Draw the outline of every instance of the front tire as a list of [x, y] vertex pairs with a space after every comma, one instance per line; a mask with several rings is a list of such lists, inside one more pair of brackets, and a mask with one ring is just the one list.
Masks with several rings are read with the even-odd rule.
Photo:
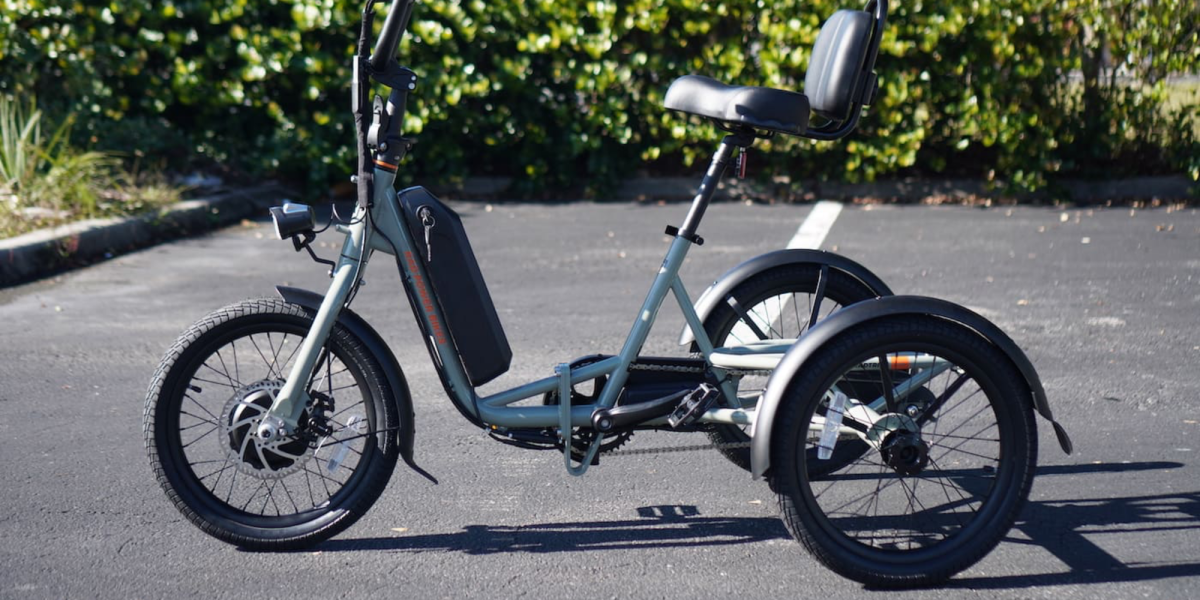
[[395, 432], [400, 424], [382, 368], [366, 346], [341, 325], [334, 326], [321, 362], [316, 367], [307, 390], [311, 398], [295, 436], [271, 444], [258, 440], [253, 430], [285, 380], [300, 344], [312, 325], [312, 312], [279, 299], [258, 299], [230, 305], [203, 318], [182, 335], [163, 360], [149, 387], [144, 417], [145, 443], [157, 480], [177, 509], [203, 531], [225, 542], [253, 550], [287, 550], [307, 547], [340, 533], [362, 516], [380, 495], [390, 477], [399, 453]]
[[[911, 587], [937, 584], [974, 564], [994, 548], [1012, 526], [1030, 491], [1037, 453], [1030, 388], [1002, 351], [968, 328], [933, 317], [903, 316], [878, 319], [848, 330], [815, 353], [786, 388], [772, 442], [770, 475], [787, 529], [820, 561], [837, 573], [865, 584], [884, 587]], [[843, 426], [856, 427], [876, 444], [849, 465], [820, 479], [812, 476], [811, 452], [819, 445], [828, 409], [839, 394], [845, 397]], [[906, 369], [910, 378], [919, 378], [927, 396], [904, 395], [905, 382], [893, 379], [890, 399], [882, 383], [873, 391], [840, 385], [862, 373], [882, 370], [885, 360], [891, 369]], [[871, 422], [863, 405], [873, 404], [878, 418]]]

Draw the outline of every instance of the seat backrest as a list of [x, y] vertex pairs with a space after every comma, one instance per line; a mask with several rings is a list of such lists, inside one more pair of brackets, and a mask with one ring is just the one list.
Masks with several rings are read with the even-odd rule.
[[837, 121], [845, 121], [857, 99], [852, 97], [866, 57], [875, 20], [869, 13], [863, 11], [839, 10], [821, 27], [806, 74], [804, 94], [808, 97], [812, 110], [823, 117]]

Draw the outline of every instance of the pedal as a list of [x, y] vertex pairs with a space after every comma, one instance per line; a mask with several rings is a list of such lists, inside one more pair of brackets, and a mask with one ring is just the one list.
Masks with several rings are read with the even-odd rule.
[[702, 382], [695, 390], [688, 393], [667, 419], [672, 429], [693, 424], [699, 417], [715, 405], [720, 395], [718, 388]]

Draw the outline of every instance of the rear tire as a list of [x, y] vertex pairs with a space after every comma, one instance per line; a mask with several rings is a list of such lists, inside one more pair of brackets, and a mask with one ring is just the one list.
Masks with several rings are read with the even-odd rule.
[[[771, 269], [755, 275], [739, 284], [719, 302], [703, 323], [714, 347], [728, 347], [758, 340], [760, 332], [772, 339], [796, 338], [807, 329], [820, 276], [820, 266], [813, 264], [794, 264]], [[863, 283], [840, 271], [829, 269], [825, 293], [818, 312], [818, 320], [845, 306], [876, 297], [875, 293]], [[733, 447], [729, 444], [747, 445], [751, 439], [744, 427], [733, 425], [717, 425], [709, 434], [711, 441], [720, 445], [719, 452], [742, 469], [750, 470], [750, 447]], [[745, 376], [739, 381], [738, 395], [749, 397], [761, 393], [766, 381], [766, 376]], [[753, 331], [731, 304], [731, 297], [758, 326], [758, 332]], [[693, 344], [693, 353], [700, 349]]]
[[[1037, 441], [1029, 386], [1004, 353], [970, 329], [932, 316], [885, 317], [850, 329], [813, 354], [787, 387], [773, 434], [770, 475], [787, 529], [818, 560], [842, 576], [876, 587], [911, 587], [937, 584], [974, 564], [994, 548], [1012, 526], [1029, 493], [1036, 462]], [[847, 374], [878, 369], [881, 355], [892, 364], [912, 364], [909, 377], [924, 378], [932, 402], [899, 396], [874, 424], [847, 408], [842, 426], [861, 426], [880, 443], [840, 470], [821, 479], [811, 476], [813, 460], [809, 456], [819, 441], [826, 409]], [[858, 389], [860, 399], [885, 397], [882, 390], [868, 394]]]
[[223, 541], [253, 550], [288, 550], [308, 547], [343, 531], [364, 514], [386, 487], [399, 453], [395, 432], [400, 423], [382, 367], [362, 342], [340, 325], [333, 326], [327, 346], [331, 352], [315, 369], [308, 391], [312, 398], [296, 436], [272, 445], [252, 435], [258, 420], [282, 385], [301, 342], [313, 323], [311, 311], [276, 298], [243, 301], [213, 312], [186, 331], [168, 352], [150, 384], [144, 416], [145, 444], [158, 482], [179, 511], [201, 530]]

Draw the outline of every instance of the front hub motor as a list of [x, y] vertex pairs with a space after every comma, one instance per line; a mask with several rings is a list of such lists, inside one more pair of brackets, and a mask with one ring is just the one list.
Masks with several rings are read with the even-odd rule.
[[[222, 413], [222, 435], [219, 439], [226, 457], [243, 473], [262, 479], [279, 479], [299, 470], [313, 457], [315, 445], [303, 433], [316, 423], [311, 417], [312, 410], [306, 409], [300, 419], [301, 431], [294, 435], [274, 435], [266, 439], [257, 433], [284, 381], [260, 381], [243, 388], [228, 401]], [[319, 414], [325, 411], [315, 411]]]

